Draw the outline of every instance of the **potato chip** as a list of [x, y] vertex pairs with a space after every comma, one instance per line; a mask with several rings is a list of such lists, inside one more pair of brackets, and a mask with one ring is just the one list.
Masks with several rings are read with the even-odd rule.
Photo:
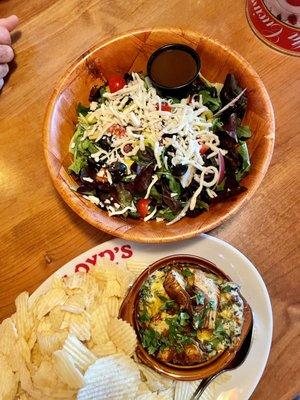
[[168, 378], [157, 373], [148, 367], [142, 364], [138, 364], [138, 367], [142, 373], [142, 374], [146, 380], [147, 385], [151, 391], [160, 391], [165, 390], [171, 387], [173, 383], [172, 379]]
[[50, 312], [55, 306], [59, 305], [63, 305], [67, 299], [65, 292], [62, 288], [53, 288], [55, 289], [51, 289], [46, 293], [40, 297], [35, 306], [34, 310], [36, 317], [40, 320], [44, 316]]
[[83, 344], [78, 340], [76, 336], [69, 334], [63, 346], [63, 350], [69, 355], [75, 366], [79, 368], [82, 371], [86, 371], [87, 368], [97, 360], [96, 356]]
[[139, 276], [149, 265], [149, 263], [142, 262], [136, 261], [127, 261], [126, 264], [127, 269], [134, 274], [135, 277]]
[[75, 335], [78, 339], [82, 341], [86, 341], [90, 340], [91, 336], [91, 327], [89, 322], [88, 321], [84, 321], [81, 323], [75, 322], [71, 322], [69, 328], [69, 333]]
[[132, 273], [125, 268], [124, 265], [118, 265], [108, 260], [102, 259], [99, 264], [92, 272], [96, 278], [100, 282], [107, 282], [115, 280], [123, 287], [124, 285], [127, 290], [129, 282], [133, 279]]
[[82, 292], [83, 293], [78, 293], [71, 296], [67, 299], [65, 303], [61, 306], [61, 310], [70, 312], [71, 313], [79, 314], [83, 313], [88, 303], [88, 296], [87, 294]]
[[0, 353], [7, 354], [5, 355], [10, 355], [14, 350], [15, 344], [18, 337], [17, 330], [15, 325], [11, 318], [4, 319], [0, 326]]
[[114, 318], [110, 321], [108, 333], [111, 340], [116, 346], [118, 350], [119, 350], [130, 356], [134, 353], [137, 343], [136, 333], [135, 332], [131, 325], [124, 321], [123, 320]]
[[82, 288], [86, 283], [88, 278], [87, 279], [88, 274], [84, 272], [78, 272], [68, 276], [63, 279], [66, 287], [72, 289]]
[[174, 398], [174, 389], [175, 391], [174, 382], [171, 387], [165, 390], [159, 392], [159, 397], [160, 395], [161, 400], [173, 400]]
[[66, 286], [64, 282], [64, 278], [63, 280], [60, 276], [54, 276], [51, 283], [51, 288], [57, 288], [64, 289], [65, 291]]
[[16, 376], [13, 372], [10, 366], [6, 357], [2, 355], [0, 355], [0, 399], [7, 400], [14, 400], [17, 392], [18, 386], [18, 380]]
[[145, 393], [141, 394], [135, 398], [137, 399], [135, 400], [164, 400], [155, 392], [148, 392], [150, 393]]
[[103, 298], [102, 300], [103, 304], [106, 304], [110, 316], [114, 318], [118, 316], [121, 302], [120, 301], [117, 297], [113, 296], [114, 297]]
[[47, 332], [42, 332], [37, 334], [37, 341], [39, 345], [39, 348], [41, 353], [46, 355], [50, 355], [55, 351], [62, 348], [63, 345], [68, 335], [67, 331], [63, 331], [55, 332], [51, 333], [50, 331], [45, 331]]
[[22, 358], [20, 361], [19, 370], [20, 388], [29, 393], [32, 397], [36, 397], [39, 393], [40, 397], [41, 398], [41, 392], [38, 391], [38, 393], [34, 390], [30, 372], [26, 364]]
[[61, 307], [59, 306], [55, 306], [49, 313], [49, 319], [52, 329], [57, 330], [55, 329], [60, 329], [62, 323], [64, 319], [65, 313], [65, 311], [61, 310]]
[[43, 360], [40, 365], [39, 367], [34, 374], [32, 380], [35, 387], [41, 389], [42, 391], [45, 386], [51, 387], [52, 386], [57, 386], [58, 382], [58, 378], [56, 373], [52, 362], [48, 360]]
[[109, 341], [107, 343], [100, 345], [99, 344], [95, 345], [91, 348], [91, 351], [98, 357], [102, 357], [107, 356], [113, 354], [115, 354], [117, 351], [116, 347], [113, 342]]
[[[134, 353], [136, 345], [136, 334], [128, 323], [117, 318], [123, 297], [134, 274], [123, 267], [104, 261], [101, 267], [96, 267], [88, 273], [77, 273], [63, 278], [55, 277], [50, 290], [28, 305], [28, 293], [22, 293], [16, 300], [17, 312], [0, 325], [0, 391], [3, 373], [1, 369], [1, 353], [8, 355], [5, 359], [9, 372], [8, 383], [12, 377], [17, 384], [17, 393], [14, 385], [12, 397], [5, 397], [5, 399], [26, 400], [75, 400], [79, 388], [78, 399], [110, 399], [169, 400], [174, 387], [165, 383], [157, 384], [166, 379], [154, 373], [143, 374], [146, 382], [141, 382], [141, 373], [136, 363], [128, 356]], [[158, 389], [152, 394], [153, 387]], [[156, 386], [152, 381], [156, 379]]]
[[175, 385], [175, 391], [174, 400], [182, 400], [189, 399], [192, 395], [196, 389], [200, 382], [201, 381], [177, 381]]
[[19, 393], [16, 398], [16, 400], [32, 400], [33, 398], [24, 392], [22, 390], [22, 393]]
[[64, 317], [60, 327], [60, 329], [69, 329], [70, 325], [75, 322], [76, 323], [81, 324], [85, 322], [87, 318], [86, 314], [85, 313], [79, 314], [77, 314], [65, 311]]
[[62, 389], [58, 387], [59, 388], [51, 387], [53, 388], [44, 387], [42, 391], [43, 396], [42, 400], [46, 399], [47, 400], [53, 400], [57, 399], [68, 400], [76, 399], [77, 390], [73, 389], [68, 389], [64, 388]]
[[31, 351], [31, 362], [35, 367], [39, 367], [39, 366], [41, 363], [43, 358], [44, 358], [40, 350], [38, 343], [37, 344], [36, 342]]
[[32, 373], [32, 379], [34, 387], [42, 392], [43, 396], [48, 396], [52, 399], [56, 398], [63, 399], [71, 399], [76, 393], [75, 389], [70, 389], [66, 384], [61, 381], [57, 375], [52, 361], [45, 359], [47, 360], [43, 360], [39, 368]]
[[95, 311], [92, 312], [91, 319], [91, 337], [94, 343], [97, 344], [103, 344], [109, 341], [108, 331], [108, 327], [110, 319], [108, 309], [106, 304], [101, 304], [101, 305], [97, 307]]
[[22, 336], [27, 340], [29, 339], [33, 325], [32, 313], [28, 311], [28, 302], [29, 296], [28, 292], [23, 292], [17, 297], [15, 301], [16, 309], [16, 325], [18, 333], [18, 334]]
[[28, 344], [23, 337], [21, 337], [17, 340], [16, 345], [16, 353], [19, 353], [20, 355], [25, 361], [28, 365], [30, 363], [31, 353], [31, 351], [28, 345]]
[[124, 291], [120, 283], [116, 280], [110, 280], [106, 282], [106, 285], [103, 291], [102, 296], [103, 297], [110, 297], [115, 296], [121, 298], [119, 297], [123, 297], [124, 293]]
[[54, 361], [54, 367], [57, 374], [60, 379], [64, 382], [71, 388], [78, 389], [82, 387], [84, 383], [83, 376], [79, 370], [75, 366], [72, 360], [70, 355], [64, 350], [58, 350], [53, 353]]
[[37, 331], [33, 330], [32, 331], [27, 343], [28, 343], [28, 346], [31, 351], [32, 349], [35, 344], [37, 340], [37, 337], [36, 332]]
[[138, 387], [137, 396], [141, 396], [140, 395], [152, 393], [149, 388], [146, 384], [145, 382], [141, 381]]
[[52, 327], [49, 316], [45, 316], [47, 317], [43, 317], [40, 321], [36, 321], [37, 327], [36, 326], [36, 331], [37, 333], [42, 332], [52, 332]]
[[77, 400], [87, 400], [104, 399], [109, 400], [124, 399], [131, 400], [135, 399], [138, 388], [138, 384], [140, 379], [140, 373], [134, 362], [128, 356], [118, 355], [119, 354], [98, 359], [92, 366], [91, 364], [84, 377], [85, 385], [78, 393]]

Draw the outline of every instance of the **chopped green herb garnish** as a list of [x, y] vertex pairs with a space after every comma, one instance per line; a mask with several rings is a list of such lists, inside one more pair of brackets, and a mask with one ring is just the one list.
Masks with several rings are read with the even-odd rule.
[[140, 313], [138, 314], [138, 318], [141, 323], [143, 323], [147, 322], [151, 320], [151, 318], [147, 310], [145, 309]]
[[193, 272], [188, 268], [184, 268], [181, 272], [184, 277], [187, 278], [193, 276]]
[[201, 291], [199, 292], [194, 296], [192, 297], [196, 299], [195, 300], [198, 306], [199, 305], [204, 305], [205, 301], [205, 294]]
[[152, 329], [146, 329], [141, 332], [142, 339], [142, 346], [147, 349], [148, 353], [151, 355], [155, 354], [160, 347], [161, 343], [161, 335], [157, 332]]

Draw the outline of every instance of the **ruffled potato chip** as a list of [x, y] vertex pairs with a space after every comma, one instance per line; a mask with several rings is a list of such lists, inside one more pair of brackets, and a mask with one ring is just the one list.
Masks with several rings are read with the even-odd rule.
[[173, 383], [173, 380], [157, 373], [153, 370], [146, 366], [142, 364], [138, 364], [138, 367], [140, 370], [145, 379], [145, 381], [147, 385], [151, 391], [160, 391], [165, 390], [171, 387]]
[[82, 314], [89, 303], [89, 297], [87, 293], [81, 292], [82, 293], [78, 293], [71, 295], [61, 307], [61, 310], [66, 311], [77, 314]]
[[38, 342], [37, 344], [36, 342], [31, 351], [31, 362], [35, 367], [39, 367], [42, 361], [44, 356], [42, 354], [40, 350]]
[[57, 330], [60, 329], [61, 326], [65, 316], [65, 311], [62, 310], [60, 306], [55, 306], [49, 313], [49, 321], [53, 330]]
[[33, 319], [31, 311], [30, 313], [28, 307], [28, 302], [29, 296], [28, 292], [23, 292], [17, 297], [15, 301], [16, 309], [16, 316], [15, 314], [16, 324], [17, 330], [19, 335], [24, 337], [27, 341], [29, 339], [33, 325]]
[[64, 278], [63, 280], [60, 276], [54, 276], [54, 278], [52, 280], [51, 284], [51, 288], [57, 288], [64, 289], [65, 291], [66, 287], [66, 286], [64, 282]]
[[55, 371], [54, 366], [52, 362], [48, 360], [43, 360], [40, 365], [36, 371], [33, 375], [32, 379], [34, 387], [41, 389], [42, 391], [44, 387], [54, 387], [58, 385], [58, 377]]
[[78, 389], [82, 387], [84, 383], [83, 376], [81, 372], [75, 366], [69, 354], [64, 350], [59, 350], [53, 353], [54, 363], [54, 367], [57, 374], [59, 378], [71, 388]]
[[138, 387], [137, 396], [140, 396], [144, 394], [148, 394], [152, 393], [149, 388], [146, 384], [145, 382], [141, 381]]
[[39, 345], [39, 348], [41, 353], [46, 355], [50, 355], [55, 351], [61, 349], [68, 335], [68, 331], [61, 331], [50, 333], [52, 332], [46, 331], [48, 332], [42, 332], [37, 334], [37, 341]]
[[110, 355], [115, 354], [117, 351], [116, 347], [113, 342], [109, 341], [108, 342], [102, 345], [94, 345], [91, 349], [92, 352], [98, 357], [102, 357]]
[[14, 350], [15, 344], [18, 337], [16, 326], [11, 318], [4, 319], [0, 326], [0, 353], [7, 355], [10, 355]]
[[135, 277], [139, 276], [149, 265], [149, 263], [142, 262], [138, 261], [127, 261], [126, 264], [127, 269], [134, 274]]
[[34, 308], [34, 312], [38, 320], [41, 320], [43, 316], [44, 316], [50, 312], [54, 307], [59, 305], [63, 305], [67, 299], [67, 296], [63, 288], [55, 288], [51, 289], [46, 293], [40, 297], [36, 304]]
[[102, 304], [96, 308], [92, 313], [91, 318], [91, 338], [94, 343], [100, 345], [105, 343], [109, 341], [108, 330], [108, 326], [110, 319], [108, 309], [106, 304]]
[[77, 339], [77, 337], [73, 335], [69, 335], [66, 340], [63, 346], [63, 349], [70, 357], [75, 366], [84, 372], [87, 368], [97, 360], [96, 356], [85, 346], [83, 345], [81, 341]]
[[123, 297], [124, 293], [124, 291], [120, 283], [116, 280], [110, 280], [106, 282], [106, 285], [103, 291], [102, 296], [103, 297], [111, 297], [115, 296], [120, 298]]
[[63, 278], [64, 284], [66, 288], [73, 289], [82, 288], [86, 285], [88, 278], [88, 274], [84, 272], [78, 272], [76, 273], [75, 273]]
[[137, 339], [136, 334], [134, 330], [131, 325], [124, 321], [123, 320], [114, 318], [110, 321], [109, 326], [109, 331], [108, 329], [109, 336], [112, 342], [116, 345], [117, 349], [123, 352], [127, 355], [131, 356], [134, 352], [137, 344]]
[[107, 305], [107, 308], [110, 316], [114, 318], [118, 317], [120, 307], [121, 303], [120, 299], [114, 296], [112, 297], [104, 298], [102, 299], [102, 303]]
[[175, 385], [175, 389], [174, 400], [184, 400], [190, 398], [196, 389], [200, 382], [201, 381], [190, 381], [192, 382], [186, 381], [177, 381]]
[[[75, 273], [63, 278], [55, 277], [52, 283], [52, 288], [33, 302], [28, 302], [28, 293], [22, 293], [16, 300], [17, 313], [0, 325], [0, 391], [3, 372], [1, 370], [1, 356], [8, 355], [5, 359], [8, 366], [8, 383], [12, 379], [16, 381], [17, 393], [14, 388], [13, 397], [3, 397], [3, 399], [26, 400], [75, 400], [79, 389], [78, 399], [141, 399], [169, 400], [168, 396], [173, 388], [168, 389], [165, 384], [157, 385], [161, 393], [151, 393], [153, 386], [150, 375], [144, 378], [145, 382], [141, 382], [141, 374], [135, 362], [129, 357], [134, 353], [136, 345], [136, 334], [128, 323], [117, 318], [121, 303], [134, 274], [123, 267], [104, 261], [102, 266], [93, 268], [89, 273]], [[159, 376], [158, 380], [165, 380]]]
[[173, 400], [174, 398], [174, 391], [175, 387], [174, 386], [174, 382], [171, 388], [170, 386], [170, 388], [159, 392], [159, 396], [161, 397], [161, 400]]
[[71, 322], [70, 326], [69, 327], [69, 333], [75, 335], [78, 339], [82, 341], [86, 341], [90, 340], [91, 336], [91, 329], [90, 322], [88, 321], [84, 321], [81, 323], [75, 322]]
[[100, 399], [113, 400], [120, 399], [135, 400], [138, 388], [138, 384], [140, 380], [140, 373], [135, 363], [128, 356], [118, 355], [119, 354], [99, 359], [88, 369], [84, 377], [85, 386], [78, 392], [77, 400], [91, 400]]
[[18, 380], [16, 376], [12, 370], [9, 364], [7, 359], [4, 355], [0, 355], [0, 399], [3, 400], [14, 400], [17, 392], [18, 386]]

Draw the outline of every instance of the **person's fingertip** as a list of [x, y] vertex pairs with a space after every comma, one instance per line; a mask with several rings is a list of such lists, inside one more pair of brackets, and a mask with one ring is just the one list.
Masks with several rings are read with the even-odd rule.
[[19, 23], [19, 18], [15, 15], [11, 15], [9, 18], [10, 27], [9, 30], [11, 31], [15, 29]]
[[8, 73], [9, 71], [9, 67], [7, 63], [3, 64], [0, 64], [0, 79], [4, 78]]
[[15, 15], [12, 15], [6, 18], [1, 18], [0, 21], [0, 25], [4, 27], [10, 31], [11, 31], [15, 29], [19, 22], [19, 18]]
[[11, 36], [7, 28], [0, 26], [0, 44], [10, 45], [11, 43]]
[[0, 63], [8, 63], [12, 61], [14, 57], [14, 52], [12, 48], [10, 46], [6, 45], [0, 45]]

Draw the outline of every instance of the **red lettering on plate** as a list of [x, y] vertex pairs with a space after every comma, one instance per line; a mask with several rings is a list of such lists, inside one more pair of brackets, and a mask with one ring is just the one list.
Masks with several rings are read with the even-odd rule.
[[86, 262], [92, 264], [94, 267], [96, 264], [97, 258], [97, 254], [96, 254], [91, 257], [93, 258], [90, 258], [86, 259]]
[[88, 272], [90, 269], [90, 267], [84, 263], [80, 263], [76, 265], [75, 268], [75, 272]]
[[123, 245], [122, 247], [121, 245], [121, 250], [123, 253], [121, 257], [127, 259], [127, 258], [131, 258], [133, 254], [132, 250], [130, 245]]
[[114, 261], [115, 257], [115, 256], [112, 250], [108, 249], [105, 250], [99, 253], [99, 255], [102, 259], [103, 258], [107, 255], [109, 256], [110, 260], [110, 261]]

